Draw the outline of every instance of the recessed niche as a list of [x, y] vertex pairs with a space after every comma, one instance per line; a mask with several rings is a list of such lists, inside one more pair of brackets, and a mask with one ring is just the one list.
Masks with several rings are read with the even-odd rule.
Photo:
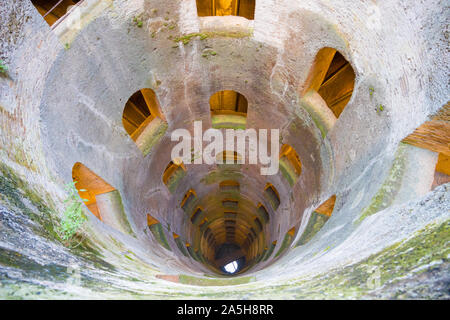
[[186, 170], [183, 163], [178, 164], [173, 161], [170, 161], [165, 170], [162, 177], [163, 182], [167, 187], [172, 194], [176, 189], [180, 181], [186, 174]]
[[355, 72], [350, 64], [341, 53], [332, 48], [327, 47], [321, 49], [317, 54], [306, 81], [306, 85], [303, 93], [305, 94], [311, 91], [317, 92], [334, 114], [336, 118], [338, 118], [350, 100], [352, 95], [355, 83]]
[[282, 174], [291, 186], [293, 186], [301, 175], [302, 167], [300, 159], [296, 151], [289, 145], [286, 144], [281, 147], [280, 156], [279, 167]]
[[270, 218], [269, 214], [266, 208], [260, 202], [257, 206], [257, 211], [258, 213], [265, 223], [269, 222]]
[[268, 183], [267, 184], [264, 190], [264, 194], [266, 198], [269, 202], [275, 211], [279, 207], [280, 203], [280, 197], [278, 192], [274, 186], [272, 184]]
[[219, 164], [242, 164], [243, 160], [242, 156], [237, 152], [235, 151], [226, 151], [226, 150], [217, 154], [216, 159], [216, 163]]
[[201, 207], [197, 207], [199, 208], [196, 208], [191, 216], [191, 220], [192, 224], [197, 224], [203, 217], [203, 211]]
[[150, 89], [142, 89], [133, 94], [129, 99], [125, 105], [122, 118], [123, 125], [126, 131], [137, 146], [145, 156], [150, 153], [151, 150], [162, 137], [165, 133], [168, 127], [161, 110], [154, 91]]
[[276, 246], [277, 242], [276, 240], [272, 242], [268, 248], [264, 257], [263, 261], [266, 261], [272, 254]]
[[219, 187], [220, 191], [225, 192], [234, 192], [239, 193], [240, 191], [240, 185], [237, 181], [231, 180], [227, 180], [219, 183]]
[[229, 90], [225, 90], [213, 94], [210, 99], [210, 104], [212, 127], [218, 129], [224, 128], [235, 129], [246, 129], [246, 123], [248, 104], [247, 99], [241, 94], [235, 91]]
[[159, 244], [168, 250], [171, 251], [170, 245], [169, 245], [161, 223], [157, 219], [153, 217], [149, 214], [147, 214], [147, 224], [154, 237], [158, 242]]
[[197, 199], [197, 197], [195, 191], [192, 189], [190, 189], [185, 195], [180, 205], [181, 208], [186, 212], [190, 212]]
[[250, 20], [254, 20], [255, 8], [255, 0], [196, 0], [198, 16], [202, 17], [207, 16], [241, 16], [246, 18]]
[[291, 244], [294, 239], [296, 229], [293, 227], [287, 232], [280, 247], [280, 248], [275, 256], [276, 257], [277, 257], [283, 253]]
[[173, 237], [176, 244], [178, 248], [182, 253], [183, 255], [187, 257], [188, 256], [188, 252], [186, 247], [185, 246], [183, 241], [178, 234], [174, 233], [173, 232]]
[[95, 216], [106, 224], [124, 233], [131, 234], [132, 231], [125, 213], [120, 192], [88, 168], [77, 161], [73, 167], [72, 172], [72, 177], [76, 188], [80, 196], [80, 198], [85, 199], [85, 203], [87, 207]]
[[222, 206], [225, 208], [237, 209], [238, 205], [238, 201], [237, 200], [229, 199], [224, 199], [222, 202]]
[[303, 245], [310, 241], [313, 237], [323, 226], [328, 220], [332, 213], [333, 212], [336, 200], [336, 196], [334, 195], [324, 202], [312, 212], [307, 225], [299, 240], [296, 244], [296, 246]]

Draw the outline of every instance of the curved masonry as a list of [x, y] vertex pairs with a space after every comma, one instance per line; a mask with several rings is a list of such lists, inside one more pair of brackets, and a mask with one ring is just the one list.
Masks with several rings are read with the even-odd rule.
[[[440, 153], [405, 143], [404, 138], [439, 112], [446, 114], [441, 121], [448, 135], [448, 69], [443, 16], [444, 2], [433, 0], [426, 5], [399, 0], [375, 6], [348, 0], [331, 4], [326, 1], [256, 0], [254, 20], [233, 16], [198, 17], [195, 0], [180, 1], [170, 0], [85, 0], [50, 28], [29, 1], [8, 1], [0, 6], [0, 58], [8, 70], [0, 74], [0, 194], [0, 297], [53, 297], [236, 298], [396, 298], [425, 297], [448, 298], [449, 183], [435, 184], [450, 181], [440, 168], [445, 165]], [[185, 129], [194, 137], [196, 120], [206, 129], [280, 129], [280, 169], [275, 176], [260, 175], [261, 164], [181, 164], [170, 156], [175, 144], [170, 135], [177, 129]], [[61, 241], [56, 227], [67, 207], [65, 185], [78, 180], [80, 197], [87, 198], [83, 211], [87, 219], [73, 242]], [[150, 111], [143, 116], [139, 106], [125, 114], [125, 106], [136, 104], [135, 92], [140, 92]], [[241, 259], [239, 272], [231, 277], [222, 270], [227, 263]], [[224, 153], [222, 158], [248, 157], [249, 148], [244, 155]], [[236, 101], [235, 111], [224, 110], [230, 100]], [[325, 71], [340, 63], [339, 72]], [[72, 281], [74, 267], [80, 276]]]

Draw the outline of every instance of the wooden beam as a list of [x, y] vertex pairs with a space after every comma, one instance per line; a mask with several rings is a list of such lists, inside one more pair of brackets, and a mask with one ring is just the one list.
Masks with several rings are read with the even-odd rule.
[[336, 199], [336, 197], [334, 194], [333, 196], [319, 206], [315, 211], [316, 212], [327, 216], [330, 217], [333, 211]]
[[448, 103], [429, 121], [427, 121], [419, 127], [402, 141], [402, 142], [410, 144], [420, 148], [426, 149], [449, 156], [450, 156], [450, 104]]
[[438, 161], [436, 167], [436, 171], [437, 171], [446, 175], [450, 176], [450, 156], [442, 153], [440, 153], [438, 159]]

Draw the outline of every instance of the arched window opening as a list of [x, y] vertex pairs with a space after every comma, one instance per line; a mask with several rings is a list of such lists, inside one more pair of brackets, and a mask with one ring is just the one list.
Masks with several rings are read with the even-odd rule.
[[171, 249], [164, 232], [162, 225], [159, 220], [153, 217], [149, 214], [147, 214], [147, 222], [148, 226], [154, 237], [164, 248], [170, 251], [171, 251]]
[[267, 184], [264, 191], [265, 197], [267, 198], [274, 210], [277, 210], [280, 204], [280, 197], [278, 192], [274, 186], [272, 184], [268, 183]]
[[236, 209], [238, 208], [238, 202], [237, 200], [229, 199], [224, 199], [222, 202], [223, 207], [227, 208]]
[[238, 152], [234, 151], [224, 151], [219, 153], [218, 153], [216, 157], [216, 163], [219, 164], [241, 164], [243, 163], [243, 159], [241, 155]]
[[296, 229], [293, 227], [287, 232], [280, 247], [280, 248], [275, 256], [276, 257], [277, 257], [285, 251], [291, 244], [294, 239]]
[[186, 248], [190, 256], [196, 261], [200, 261], [199, 256], [198, 258], [197, 252], [191, 245], [191, 244], [187, 242], [186, 244]]
[[450, 182], [450, 150], [449, 146], [450, 142], [450, 104], [448, 101], [432, 118], [421, 125], [412, 133], [401, 141], [419, 148], [426, 149], [439, 154], [435, 172], [434, 180], [432, 185], [432, 189], [442, 184]]
[[185, 195], [181, 203], [181, 207], [185, 212], [189, 212], [194, 204], [196, 202], [197, 198], [195, 191], [192, 189], [190, 189]]
[[229, 243], [233, 243], [235, 240], [235, 235], [236, 231], [235, 230], [235, 226], [233, 225], [226, 227], [226, 241]]
[[257, 206], [257, 211], [258, 213], [265, 223], [269, 222], [270, 218], [269, 214], [266, 208], [260, 202]]
[[263, 226], [260, 219], [257, 217], [255, 217], [254, 220], [256, 227], [259, 233], [260, 232], [261, 232], [263, 228]]
[[72, 177], [78, 192], [81, 198], [87, 200], [85, 203], [87, 207], [95, 216], [106, 224], [124, 233], [131, 234], [133, 233], [126, 216], [119, 191], [112, 186], [81, 163], [76, 162], [72, 170]]
[[202, 229], [207, 225], [208, 220], [206, 217], [202, 219], [199, 225], [199, 228]]
[[310, 241], [315, 234], [319, 231], [328, 220], [332, 213], [333, 212], [336, 200], [336, 196], [334, 195], [324, 202], [312, 212], [307, 225], [304, 231], [296, 245], [297, 246], [303, 245]]
[[355, 82], [355, 74], [353, 69], [349, 62], [339, 52], [332, 48], [323, 48], [318, 52], [306, 82], [304, 94], [312, 90], [318, 93], [326, 103], [333, 113], [338, 118], [351, 98]]
[[272, 242], [268, 249], [266, 254], [264, 258], [264, 261], [266, 261], [272, 254], [276, 246], [277, 242], [276, 240]]
[[219, 183], [219, 187], [220, 191], [225, 192], [239, 192], [240, 190], [240, 185], [238, 182], [231, 180], [227, 180]]
[[72, 177], [79, 194], [82, 199], [86, 199], [85, 203], [89, 210], [98, 218], [102, 220], [97, 204], [96, 196], [102, 194], [117, 190], [81, 163], [75, 163], [75, 164], [72, 170]]
[[266, 255], [268, 250], [268, 247], [264, 247], [264, 248], [261, 253], [256, 260], [256, 263], [258, 263], [265, 258]]
[[196, 0], [198, 16], [202, 17], [205, 16], [227, 16], [231, 15], [236, 16], [241, 16], [246, 18], [250, 20], [254, 20], [255, 6], [255, 0]]
[[296, 183], [302, 171], [302, 167], [300, 159], [296, 151], [289, 145], [286, 144], [281, 147], [280, 156], [279, 167], [283, 175], [292, 187]]
[[174, 233], [173, 232], [173, 237], [176, 244], [179, 250], [181, 251], [183, 255], [187, 257], [188, 256], [188, 252], [185, 246], [184, 247], [184, 243], [178, 234]]
[[183, 163], [176, 164], [174, 161], [170, 161], [163, 174], [162, 178], [163, 182], [167, 187], [172, 194], [175, 191], [177, 186], [180, 181], [186, 174], [186, 170]]
[[81, 0], [31, 0], [32, 4], [35, 6], [39, 13], [43, 16], [45, 21], [51, 26], [56, 23], [59, 19], [67, 14], [72, 8], [74, 6], [83, 1]]
[[237, 216], [237, 212], [233, 211], [225, 211], [224, 214], [225, 218], [228, 219], [233, 219], [235, 220]]
[[168, 242], [162, 225], [160, 221], [157, 219], [148, 214], [147, 215], [147, 223], [148, 227], [157, 241], [158, 241], [160, 245], [167, 249], [167, 250], [172, 251], [170, 248], [169, 242]]
[[203, 217], [203, 211], [201, 207], [198, 207], [194, 212], [191, 217], [191, 220], [192, 224], [197, 224]]
[[217, 92], [210, 97], [210, 104], [212, 127], [218, 129], [222, 128], [239, 129], [245, 130], [248, 104], [247, 99], [241, 94], [235, 91], [229, 90]]
[[150, 89], [142, 89], [133, 94], [126, 103], [123, 114], [122, 121], [125, 129], [135, 143], [144, 155], [147, 155], [165, 133], [167, 129], [167, 124], [162, 113], [154, 91]]

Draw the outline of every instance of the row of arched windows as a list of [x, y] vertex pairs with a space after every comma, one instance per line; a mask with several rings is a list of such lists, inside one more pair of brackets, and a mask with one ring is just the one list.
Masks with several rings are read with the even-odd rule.
[[[314, 210], [313, 211], [310, 217], [307, 225], [302, 235], [295, 245], [296, 246], [303, 245], [310, 241], [313, 237], [323, 226], [331, 216], [334, 209], [335, 204], [336, 200], [336, 195], [333, 195]], [[286, 249], [290, 247], [294, 240], [296, 232], [296, 228], [292, 227], [285, 235], [284, 239], [275, 255], [275, 258], [281, 255]], [[268, 247], [265, 247], [263, 251], [257, 259], [257, 262], [266, 261], [272, 254], [277, 244], [277, 241], [273, 241]], [[263, 205], [259, 204], [258, 206], [258, 210], [263, 211], [269, 218], [267, 211]]]
[[[241, 16], [250, 20], [254, 20], [255, 4], [255, 0], [196, 0], [197, 12], [199, 17], [210, 16]], [[32, 3], [43, 17], [47, 23], [51, 26], [68, 13], [76, 5], [83, 2], [83, 0], [31, 0]]]

